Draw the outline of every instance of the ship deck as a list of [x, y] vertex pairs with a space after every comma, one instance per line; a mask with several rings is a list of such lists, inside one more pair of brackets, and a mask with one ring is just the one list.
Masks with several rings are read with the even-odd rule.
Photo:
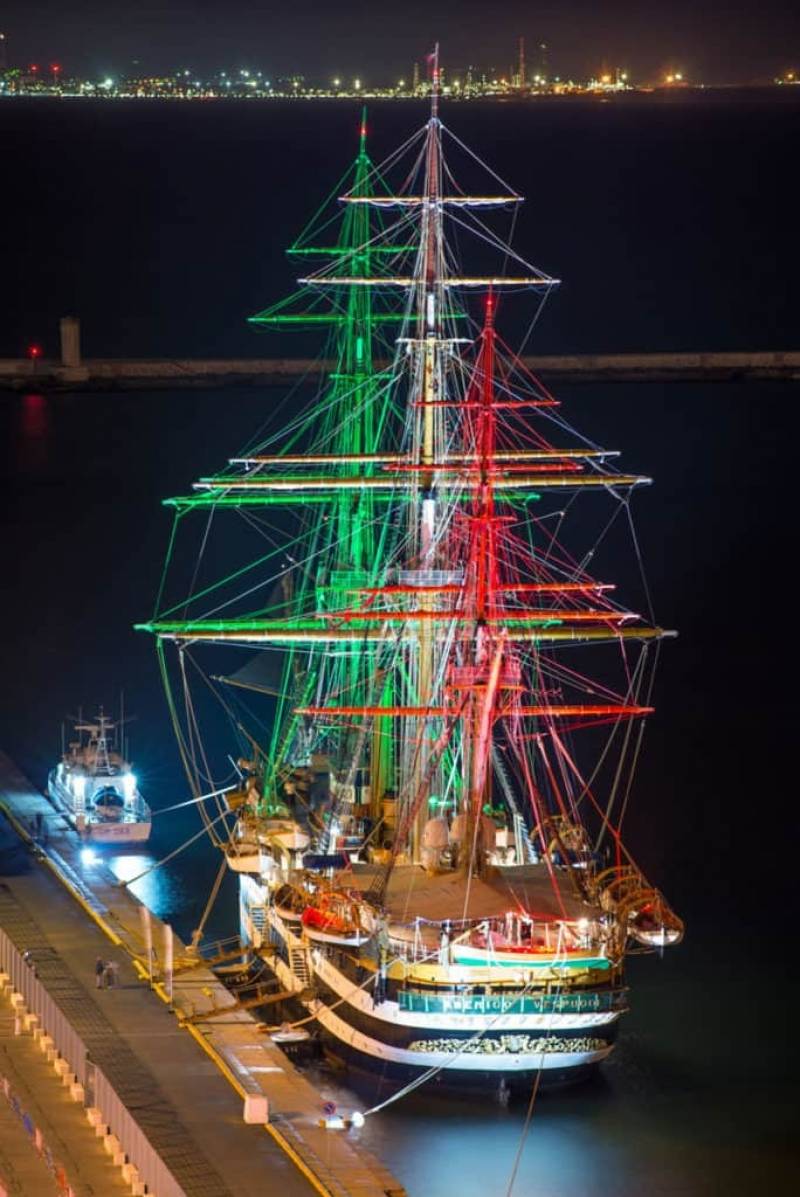
[[[417, 865], [398, 865], [391, 872], [383, 902], [392, 921], [405, 924], [420, 918], [433, 922], [472, 920], [501, 917], [510, 910], [523, 912], [534, 918], [575, 920], [596, 915], [598, 910], [581, 900], [567, 870], [555, 872], [559, 890], [554, 889], [548, 865], [542, 863], [492, 869], [485, 877], [468, 878], [466, 874], [454, 871], [430, 874]], [[339, 874], [338, 883], [344, 888], [366, 892], [383, 870], [382, 866], [358, 865]]]

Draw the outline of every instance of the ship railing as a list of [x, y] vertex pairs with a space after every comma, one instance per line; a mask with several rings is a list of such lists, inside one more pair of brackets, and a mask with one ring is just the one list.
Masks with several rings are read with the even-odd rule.
[[468, 944], [488, 951], [487, 964], [491, 964], [491, 952], [519, 951], [522, 968], [527, 947], [537, 953], [558, 955], [565, 952], [589, 952], [598, 956], [605, 956], [607, 938], [600, 923], [593, 920], [535, 920], [515, 913], [511, 924], [505, 917], [466, 922], [454, 921], [447, 925], [445, 943], [438, 937], [442, 924], [420, 919], [408, 930], [408, 938], [389, 931], [393, 953], [407, 963], [424, 963], [442, 955], [453, 945]]
[[199, 948], [199, 955], [202, 960], [218, 959], [224, 956], [229, 956], [237, 951], [242, 952], [241, 940], [239, 934], [211, 941], [203, 941]]

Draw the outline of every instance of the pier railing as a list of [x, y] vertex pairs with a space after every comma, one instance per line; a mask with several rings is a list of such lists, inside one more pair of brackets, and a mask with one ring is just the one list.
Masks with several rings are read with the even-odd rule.
[[118, 1096], [99, 1067], [89, 1064], [94, 1073], [93, 1082], [94, 1104], [103, 1114], [126, 1155], [136, 1165], [140, 1179], [146, 1184], [148, 1194], [153, 1194], [157, 1197], [185, 1197], [185, 1191], [178, 1183], [165, 1163], [154, 1150], [133, 1116]]
[[186, 1197], [186, 1193], [149, 1141], [134, 1117], [119, 1097], [101, 1069], [91, 1061], [86, 1045], [36, 975], [36, 952], [22, 952], [0, 927], [0, 970], [9, 978], [13, 992], [22, 996], [25, 1011], [36, 1016], [43, 1032], [51, 1039], [58, 1056], [67, 1063], [70, 1073], [83, 1088], [86, 1104], [100, 1112], [101, 1125], [117, 1138], [129, 1162], [134, 1165], [142, 1182], [147, 1186], [147, 1192], [155, 1197]]
[[26, 1010], [37, 1016], [39, 1024], [52, 1040], [59, 1055], [69, 1063], [70, 1069], [81, 1085], [86, 1085], [87, 1071], [87, 1050], [81, 1038], [74, 1030], [63, 1013], [36, 976], [34, 956], [20, 952], [2, 929], [0, 929], [0, 969], [9, 976], [13, 990], [22, 995]]

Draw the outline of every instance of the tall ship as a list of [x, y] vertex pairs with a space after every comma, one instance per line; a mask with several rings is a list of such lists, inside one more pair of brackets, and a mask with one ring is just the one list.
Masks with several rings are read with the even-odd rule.
[[115, 745], [112, 736], [119, 726], [101, 711], [94, 720], [87, 722], [78, 721], [74, 728], [78, 738], [68, 744], [59, 763], [48, 775], [48, 794], [54, 805], [64, 812], [80, 834], [93, 842], [121, 844], [147, 842], [151, 829], [151, 810], [139, 791], [137, 778], [129, 763]]
[[[624, 962], [631, 953], [658, 952], [682, 939], [683, 925], [623, 842], [660, 642], [670, 635], [652, 617], [645, 579], [626, 564], [626, 584], [640, 589], [642, 613], [624, 601], [602, 567], [617, 562], [626, 539], [634, 568], [640, 560], [631, 518], [631, 493], [650, 479], [618, 470], [615, 454], [571, 429], [557, 401], [501, 336], [505, 311], [526, 303], [533, 322], [558, 281], [529, 264], [509, 242], [522, 200], [442, 123], [439, 111], [438, 60], [433, 59], [430, 119], [378, 169], [369, 159], [363, 122], [355, 165], [288, 253], [304, 265], [297, 293], [251, 319], [261, 328], [327, 332], [319, 381], [306, 382], [282, 401], [270, 432], [177, 499], [165, 578], [151, 622], [179, 746], [195, 795], [219, 791], [199, 804], [210, 835], [239, 877], [242, 941], [265, 960], [334, 1054], [361, 1067], [412, 1080], [506, 1085], [520, 1079], [562, 1083], [587, 1074], [610, 1055], [628, 999]], [[191, 587], [172, 584], [189, 570]]]

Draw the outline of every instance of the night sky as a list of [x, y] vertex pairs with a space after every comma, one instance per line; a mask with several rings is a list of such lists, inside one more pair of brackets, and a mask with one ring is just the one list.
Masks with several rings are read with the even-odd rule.
[[8, 64], [60, 61], [66, 71], [87, 74], [161, 71], [186, 66], [202, 70], [246, 65], [278, 75], [302, 71], [311, 77], [358, 74], [368, 85], [407, 75], [437, 37], [442, 43], [444, 64], [452, 69], [495, 67], [504, 72], [516, 57], [517, 37], [526, 36], [531, 67], [538, 68], [537, 43], [546, 42], [551, 75], [585, 77], [605, 67], [625, 67], [639, 81], [660, 77], [666, 68], [681, 69], [692, 79], [710, 82], [747, 82], [767, 78], [796, 65], [800, 55], [800, 7], [795, 0], [705, 0], [558, 0], [536, 5], [526, 0], [406, 0], [394, 3], [371, 0], [228, 0], [224, 4], [211, 0], [80, 0], [76, 5], [57, 0], [10, 0], [0, 8], [0, 30], [6, 33]]

